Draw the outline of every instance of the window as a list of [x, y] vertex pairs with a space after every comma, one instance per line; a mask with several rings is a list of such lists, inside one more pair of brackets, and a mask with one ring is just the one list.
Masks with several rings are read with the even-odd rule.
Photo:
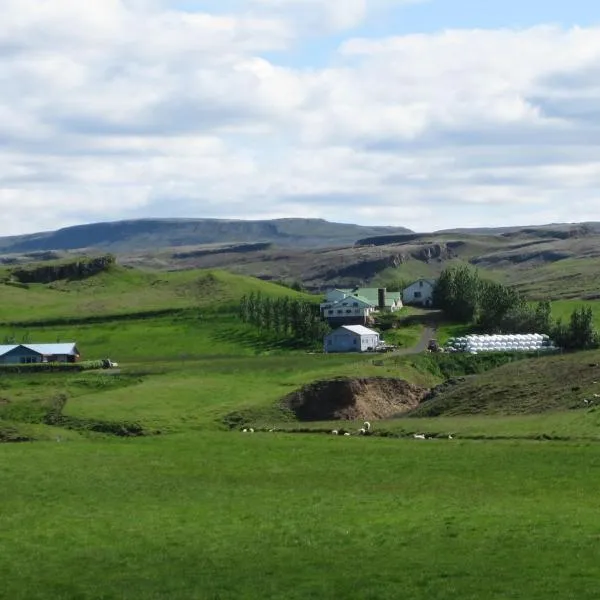
[[327, 345], [330, 346], [332, 345], [332, 339], [328, 339], [327, 341]]
[[328, 314], [331, 315], [335, 314], [334, 313], [334, 311], [332, 310], [328, 310]]
[[357, 343], [357, 342], [356, 338], [354, 338], [353, 343], [355, 346]]
[[36, 361], [35, 357], [22, 357], [21, 356], [20, 361], [22, 364], [32, 364], [36, 362]]
[[359, 306], [358, 302], [354, 302], [353, 305], [354, 307], [358, 307]]
[[414, 295], [415, 298], [420, 298], [422, 297], [422, 293], [420, 292], [415, 292]]
[[351, 309], [347, 309], [346, 312], [346, 314], [352, 314], [352, 310]]
[[421, 287], [422, 289], [423, 285], [423, 281], [419, 281], [419, 287]]
[[338, 311], [337, 309], [337, 314], [343, 314], [343, 310], [339, 309]]

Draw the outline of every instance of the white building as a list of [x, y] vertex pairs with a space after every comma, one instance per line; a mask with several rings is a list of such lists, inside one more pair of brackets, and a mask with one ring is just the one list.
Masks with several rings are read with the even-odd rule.
[[346, 296], [334, 301], [328, 301], [321, 304], [321, 315], [333, 326], [347, 324], [365, 324], [369, 315], [373, 313], [375, 309], [370, 303], [363, 298]]
[[364, 352], [375, 349], [380, 343], [380, 336], [378, 332], [359, 325], [345, 325], [326, 335], [324, 341], [324, 350], [326, 353], [333, 352]]
[[435, 285], [435, 280], [427, 279], [419, 279], [403, 290], [403, 303], [409, 305], [418, 305], [428, 307], [432, 306], [433, 300], [433, 292]]

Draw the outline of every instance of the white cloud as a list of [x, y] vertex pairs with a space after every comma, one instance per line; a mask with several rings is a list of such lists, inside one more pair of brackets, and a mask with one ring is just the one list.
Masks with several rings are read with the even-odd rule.
[[293, 19], [301, 9], [340, 31], [367, 19], [373, 6], [384, 8], [386, 2], [258, 0], [229, 15], [178, 9], [168, 0], [109, 0], [88, 4], [75, 0], [4, 0], [0, 30], [0, 205], [3, 234], [49, 228], [77, 222], [154, 215], [246, 217], [283, 216], [319, 216], [335, 220], [405, 225], [420, 230], [448, 226], [552, 221], [600, 218], [600, 152], [598, 148], [600, 111], [600, 29], [538, 27], [524, 30], [455, 31], [381, 39], [347, 39], [327, 68], [293, 68], [268, 60], [268, 51], [285, 49], [299, 30]]

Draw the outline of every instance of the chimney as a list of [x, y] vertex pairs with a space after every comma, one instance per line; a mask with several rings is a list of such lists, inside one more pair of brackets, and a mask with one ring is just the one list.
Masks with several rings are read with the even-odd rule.
[[386, 307], [386, 288], [379, 288], [378, 291], [378, 305], [380, 310], [384, 310]]

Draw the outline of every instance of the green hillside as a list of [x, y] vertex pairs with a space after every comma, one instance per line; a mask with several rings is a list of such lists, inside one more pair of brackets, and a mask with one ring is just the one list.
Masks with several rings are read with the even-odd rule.
[[600, 351], [587, 352], [536, 358], [512, 362], [479, 375], [465, 378], [457, 383], [443, 387], [436, 393], [433, 399], [426, 402], [411, 415], [415, 417], [478, 415], [516, 415], [563, 411], [583, 408], [585, 399], [593, 399], [596, 393], [600, 401]]
[[[0, 283], [0, 323], [22, 323], [66, 319], [84, 320], [88, 317], [114, 316], [197, 308], [214, 312], [228, 312], [234, 308], [245, 293], [258, 292], [273, 297], [289, 296], [313, 301], [314, 297], [298, 293], [287, 288], [251, 277], [235, 275], [226, 271], [214, 270], [195, 270], [172, 272], [147, 271], [119, 266], [115, 266], [102, 273], [80, 280], [62, 280], [47, 284], [28, 284]], [[4, 277], [8, 277], [9, 271], [5, 270]]]

